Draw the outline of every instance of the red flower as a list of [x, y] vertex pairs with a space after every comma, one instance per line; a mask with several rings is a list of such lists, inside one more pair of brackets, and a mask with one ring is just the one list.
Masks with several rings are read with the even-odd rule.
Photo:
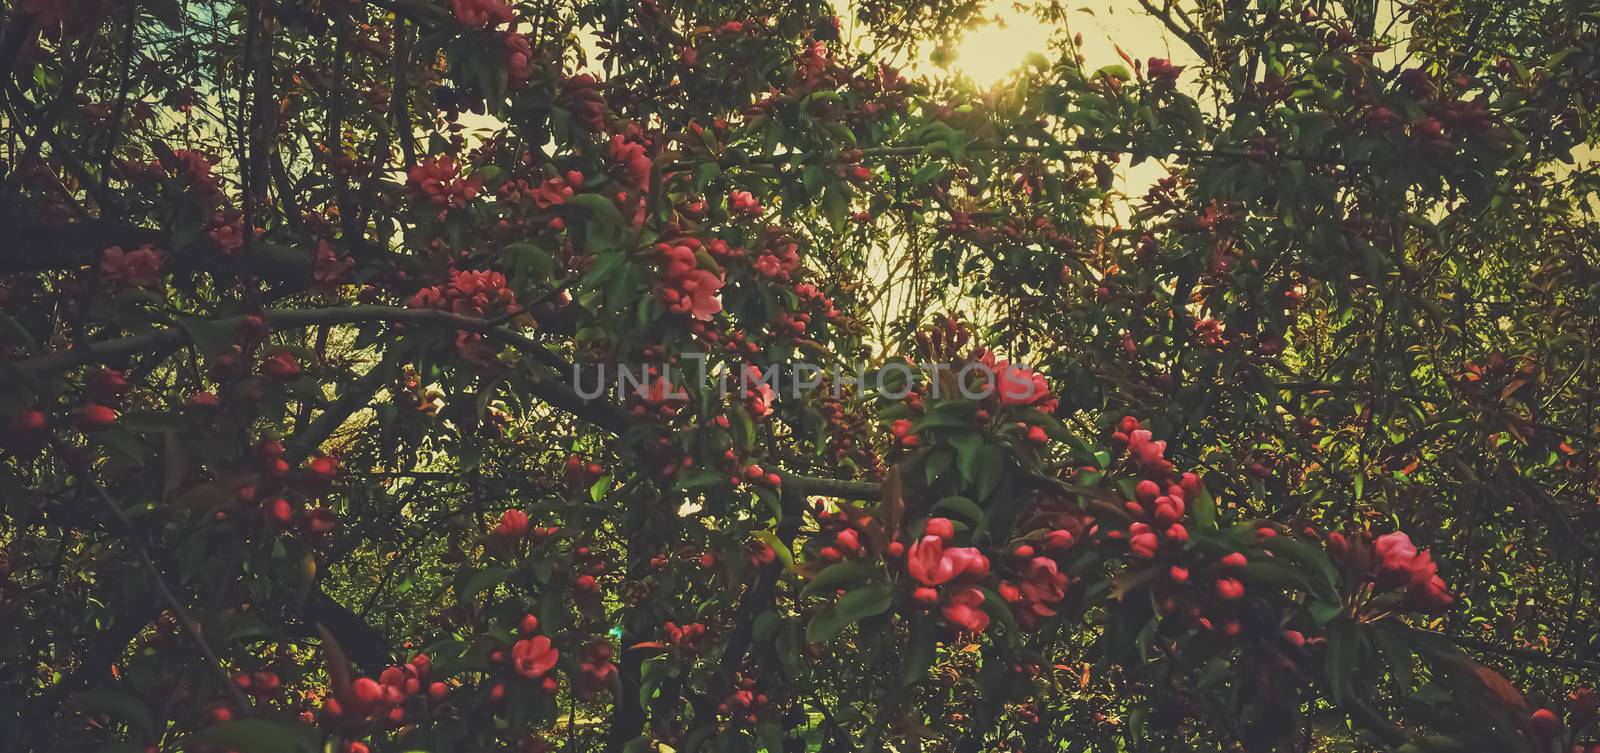
[[[1058, 564], [1052, 559], [1044, 557], [1034, 557], [1029, 563], [1026, 580], [1019, 582], [1021, 593], [1028, 599], [1041, 605], [1058, 602], [1065, 597], [1065, 589], [1068, 582], [1068, 575], [1059, 572]], [[1054, 615], [1054, 611], [1045, 609], [1041, 607], [1034, 610], [1042, 616]]]
[[901, 418], [894, 421], [891, 426], [891, 432], [901, 446], [908, 447], [917, 447], [920, 443], [920, 439], [912, 430], [913, 425], [910, 419]]
[[745, 387], [743, 396], [751, 414], [757, 421], [772, 415], [771, 403], [775, 400], [775, 394], [772, 386], [762, 379], [762, 370], [754, 365], [747, 365], [746, 370]]
[[101, 279], [113, 288], [128, 287], [152, 287], [159, 283], [163, 261], [159, 253], [148, 243], [129, 253], [117, 245], [104, 249], [100, 266]]
[[325, 482], [333, 480], [337, 476], [339, 465], [338, 459], [328, 455], [321, 455], [309, 460], [306, 466], [306, 473], [314, 480]]
[[419, 290], [407, 304], [413, 308], [431, 308], [445, 310], [466, 316], [482, 318], [492, 313], [514, 313], [517, 309], [515, 295], [507, 286], [507, 279], [499, 272], [484, 270], [452, 270], [450, 283], [445, 286], [436, 286]]
[[662, 297], [669, 311], [676, 313], [688, 313], [696, 320], [709, 321], [723, 308], [718, 294], [723, 285], [723, 280], [715, 274], [707, 270], [695, 269], [679, 277], [668, 280], [667, 286], [662, 289]]
[[1151, 532], [1137, 534], [1130, 538], [1130, 549], [1135, 556], [1144, 559], [1150, 559], [1154, 557], [1159, 545], [1159, 538]]
[[989, 569], [989, 561], [979, 550], [969, 547], [960, 547], [945, 549], [943, 540], [937, 535], [927, 535], [912, 545], [907, 554], [907, 571], [919, 582], [928, 586], [936, 586], [950, 582], [962, 576], [969, 576], [975, 579], [987, 576]]
[[643, 145], [627, 140], [621, 133], [612, 136], [609, 146], [611, 161], [615, 167], [621, 171], [623, 183], [637, 187], [647, 186], [653, 163]]
[[1167, 59], [1151, 57], [1147, 63], [1147, 69], [1152, 82], [1160, 86], [1168, 87], [1173, 86], [1184, 68], [1180, 66], [1173, 65], [1171, 61]]
[[354, 261], [339, 255], [327, 241], [319, 239], [313, 268], [313, 278], [316, 282], [326, 285], [331, 285], [340, 282], [354, 266]]
[[1165, 440], [1153, 440], [1151, 432], [1142, 428], [1128, 433], [1127, 438], [1127, 449], [1130, 458], [1147, 470], [1158, 471], [1170, 471], [1172, 467], [1171, 463], [1164, 458], [1165, 449], [1167, 444]]
[[1405, 533], [1397, 531], [1378, 538], [1375, 543], [1377, 558], [1377, 583], [1382, 588], [1405, 588], [1407, 601], [1413, 607], [1425, 612], [1448, 607], [1453, 601], [1437, 571], [1437, 567], [1426, 550], [1419, 551]]
[[364, 714], [379, 702], [383, 695], [383, 688], [377, 681], [364, 677], [355, 680], [351, 687], [350, 707], [358, 714]]
[[482, 29], [500, 25], [512, 20], [512, 8], [500, 0], [451, 0], [451, 8], [456, 18], [466, 26]]
[[546, 180], [538, 187], [532, 190], [531, 195], [537, 207], [541, 209], [546, 209], [563, 204], [574, 195], [577, 189], [581, 187], [584, 181], [582, 174], [576, 171], [570, 171], [563, 177], [553, 177]]
[[951, 594], [942, 610], [943, 617], [946, 621], [964, 632], [973, 633], [982, 633], [989, 624], [989, 617], [982, 607], [985, 597], [982, 591], [972, 587], [965, 587]]
[[729, 206], [732, 213], [747, 216], [759, 216], [763, 210], [758, 200], [749, 191], [733, 191], [729, 196]]
[[242, 215], [238, 210], [229, 209], [212, 216], [208, 229], [208, 235], [213, 243], [224, 256], [232, 256], [242, 249], [244, 242]]
[[478, 195], [482, 187], [482, 180], [476, 176], [461, 178], [459, 165], [448, 155], [424, 159], [408, 170], [406, 186], [411, 192], [430, 203], [442, 207], [463, 207]]
[[90, 392], [100, 397], [110, 399], [126, 392], [132, 387], [121, 370], [102, 368], [91, 373], [86, 381], [86, 385]]
[[77, 424], [80, 429], [86, 432], [92, 432], [102, 430], [112, 425], [118, 418], [117, 412], [111, 408], [94, 403], [86, 403], [78, 410]]
[[698, 246], [698, 242], [693, 239], [683, 239], [672, 244], [664, 243], [657, 244], [656, 248], [661, 255], [661, 273], [668, 279], [674, 279], [684, 276], [699, 267], [694, 248]]
[[280, 351], [268, 357], [262, 364], [262, 373], [274, 379], [285, 382], [294, 380], [300, 377], [302, 373], [302, 369], [298, 361], [293, 354], [285, 351]]
[[209, 202], [214, 207], [222, 204], [226, 201], [217, 178], [212, 172], [213, 162], [206, 156], [193, 150], [171, 150], [170, 159], [163, 157], [162, 162], [180, 182], [187, 184], [193, 193]]
[[548, 637], [541, 635], [515, 642], [512, 649], [512, 664], [516, 672], [526, 678], [538, 678], [543, 676], [555, 666], [560, 653], [552, 646]]
[[771, 278], [779, 278], [783, 273], [781, 262], [777, 257], [769, 254], [762, 254], [752, 265], [755, 272], [764, 277]]
[[524, 35], [509, 31], [504, 38], [504, 43], [508, 76], [509, 80], [513, 82], [525, 81], [533, 76], [533, 52], [530, 42]]
[[529, 526], [529, 518], [525, 512], [518, 510], [507, 510], [502, 515], [492, 534], [498, 537], [508, 539], [519, 539], [527, 533]]
[[1561, 735], [1563, 726], [1558, 716], [1548, 708], [1540, 708], [1533, 712], [1530, 718], [1530, 723], [1535, 735], [1544, 740], [1549, 740]]
[[317, 535], [324, 535], [330, 533], [335, 527], [337, 523], [337, 514], [325, 508], [317, 508], [307, 512], [306, 523], [307, 530], [311, 533]]
[[563, 81], [558, 102], [572, 112], [583, 126], [594, 133], [605, 129], [607, 108], [601, 94], [599, 81], [589, 74], [577, 74]]
[[43, 412], [36, 410], [26, 410], [13, 418], [12, 425], [13, 429], [19, 432], [28, 433], [36, 432], [45, 428], [47, 424], [47, 418]]

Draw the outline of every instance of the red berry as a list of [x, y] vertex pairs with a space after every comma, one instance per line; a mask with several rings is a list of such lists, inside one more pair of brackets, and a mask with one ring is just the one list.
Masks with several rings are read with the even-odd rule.
[[87, 388], [94, 394], [103, 398], [113, 398], [128, 391], [131, 386], [121, 371], [103, 368], [91, 373], [87, 381]]
[[116, 411], [108, 407], [94, 403], [86, 403], [78, 410], [77, 424], [80, 429], [86, 432], [93, 432], [102, 430], [107, 428], [117, 421], [118, 415]]
[[285, 382], [294, 380], [300, 377], [302, 373], [301, 366], [293, 354], [284, 351], [280, 351], [268, 357], [262, 364], [262, 373], [274, 379]]
[[1548, 708], [1540, 708], [1533, 712], [1530, 719], [1531, 726], [1535, 734], [1546, 740], [1556, 738], [1562, 731], [1562, 724], [1558, 716]]
[[27, 410], [17, 415], [13, 420], [13, 426], [16, 431], [29, 433], [40, 431], [46, 427], [47, 421], [45, 414], [37, 410]]
[[352, 706], [357, 709], [369, 709], [382, 698], [383, 690], [379, 683], [366, 677], [356, 679], [351, 687], [352, 699]]

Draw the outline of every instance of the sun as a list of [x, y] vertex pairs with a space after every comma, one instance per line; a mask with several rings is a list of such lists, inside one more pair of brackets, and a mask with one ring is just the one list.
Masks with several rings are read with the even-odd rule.
[[1003, 80], [1022, 66], [1029, 55], [1046, 52], [1052, 29], [1028, 14], [1003, 5], [995, 9], [991, 20], [966, 32], [954, 50], [954, 56], [948, 65], [950, 71], [963, 74], [980, 86], [990, 86]]

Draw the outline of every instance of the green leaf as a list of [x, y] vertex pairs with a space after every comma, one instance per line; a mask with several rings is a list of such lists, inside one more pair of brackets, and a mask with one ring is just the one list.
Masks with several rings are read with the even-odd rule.
[[1200, 491], [1191, 505], [1197, 526], [1197, 530], [1217, 530], [1217, 513], [1215, 501], [1207, 488], [1202, 483]]
[[984, 517], [984, 512], [976, 503], [965, 497], [953, 496], [941, 499], [932, 508], [932, 512], [947, 517], [954, 517], [966, 522], [969, 527], [976, 528], [982, 524]]
[[140, 733], [142, 739], [149, 739], [153, 737], [153, 718], [148, 708], [138, 697], [128, 693], [106, 689], [92, 689], [73, 694], [66, 704], [68, 708], [84, 712], [103, 713], [125, 723]]
[[1114, 583], [1109, 598], [1113, 600], [1120, 601], [1128, 594], [1163, 575], [1158, 568], [1149, 568], [1137, 571], [1130, 576], [1125, 572], [1114, 579]]
[[478, 594], [503, 582], [509, 578], [513, 572], [509, 569], [502, 567], [492, 567], [472, 574], [463, 580], [458, 587], [458, 601], [465, 603], [471, 602]]
[[806, 585], [802, 591], [802, 596], [811, 596], [832, 591], [876, 578], [881, 573], [877, 567], [864, 561], [845, 561], [836, 563], [825, 568]]
[[548, 280], [554, 277], [554, 261], [548, 252], [533, 243], [525, 242], [517, 242], [505, 246], [502, 250], [514, 279], [523, 284], [531, 280]]
[[795, 565], [792, 553], [788, 545], [771, 530], [759, 530], [754, 533], [755, 538], [765, 543], [773, 549], [776, 556], [786, 569], [792, 570]]
[[1359, 658], [1360, 638], [1356, 624], [1347, 618], [1328, 624], [1326, 631], [1325, 671], [1328, 679], [1330, 699], [1336, 703], [1341, 702], [1350, 696], [1351, 690], [1350, 682], [1355, 675]]
[[981, 456], [981, 452], [985, 444], [983, 435], [974, 431], [967, 431], [953, 434], [950, 439], [950, 443], [957, 450], [957, 467], [963, 478], [970, 482], [976, 480]]
[[700, 488], [709, 487], [728, 482], [729, 478], [728, 474], [711, 469], [697, 468], [678, 476], [677, 481], [678, 488], [685, 490], [692, 490]]
[[614, 270], [625, 261], [626, 256], [621, 250], [596, 253], [594, 262], [582, 278], [581, 283], [584, 287], [594, 289], [598, 288], [602, 282], [608, 279]]
[[1248, 562], [1240, 571], [1240, 576], [1246, 583], [1267, 585], [1282, 588], [1290, 588], [1309, 593], [1313, 591], [1310, 578], [1304, 571], [1276, 562], [1258, 559]]
[[942, 449], [933, 449], [924, 462], [924, 476], [928, 486], [933, 486], [938, 479], [949, 469], [955, 459], [953, 453]]
[[729, 413], [734, 442], [739, 449], [746, 452], [753, 446], [754, 438], [754, 425], [751, 417], [744, 407], [738, 404], [730, 406]]
[[116, 454], [124, 461], [134, 465], [143, 465], [143, 449], [139, 442], [138, 438], [124, 427], [115, 426], [95, 434], [95, 438], [105, 447]]
[[912, 187], [915, 188], [927, 184], [939, 176], [945, 170], [945, 163], [938, 161], [934, 161], [925, 165], [916, 172], [912, 179]]
[[834, 182], [828, 184], [824, 189], [822, 200], [823, 215], [836, 233], [843, 229], [848, 214], [851, 193], [848, 185], [841, 182]]
[[1008, 603], [995, 591], [987, 587], [977, 587], [984, 595], [983, 610], [988, 613], [992, 620], [1002, 625], [1005, 629], [1006, 640], [1010, 643], [1015, 643], [1019, 637], [1019, 632], [1014, 615]]
[[29, 352], [38, 353], [38, 343], [31, 333], [18, 321], [4, 312], [0, 312], [0, 341], [24, 347]]
[[188, 751], [204, 748], [230, 749], [241, 753], [316, 753], [321, 749], [315, 728], [297, 723], [280, 723], [257, 719], [240, 719], [205, 729], [183, 739], [179, 744]]
[[173, 31], [181, 31], [184, 14], [181, 6], [178, 0], [146, 0], [139, 5], [148, 15], [160, 22], [169, 29]]
[[1114, 64], [1105, 66], [1095, 71], [1092, 77], [1107, 77], [1125, 81], [1133, 78], [1131, 72], [1124, 66], [1120, 64]]
[[806, 641], [814, 643], [826, 642], [836, 637], [848, 626], [860, 620], [886, 611], [892, 605], [893, 593], [890, 585], [885, 583], [867, 585], [847, 592], [837, 603], [814, 616], [806, 628]]
[[938, 626], [936, 620], [930, 616], [922, 616], [914, 619], [911, 637], [902, 661], [901, 684], [906, 687], [912, 686], [923, 679], [932, 665], [937, 653]]
[[237, 340], [237, 327], [216, 322], [192, 317], [178, 317], [175, 322], [188, 334], [190, 340], [203, 355], [212, 356], [231, 352]]
[[177, 432], [173, 431], [163, 432], [164, 446], [163, 454], [164, 464], [164, 472], [163, 477], [164, 491], [169, 493], [179, 486], [188, 472], [189, 458], [187, 448], [180, 440]]
[[1325, 551], [1288, 536], [1277, 536], [1267, 540], [1264, 544], [1265, 549], [1281, 557], [1316, 573], [1321, 578], [1313, 578], [1309, 581], [1316, 593], [1331, 600], [1336, 600], [1337, 575], [1331, 561]]
[[1373, 631], [1375, 643], [1388, 665], [1396, 696], [1402, 698], [1411, 694], [1413, 682], [1414, 659], [1409, 641], [1399, 631], [1385, 627]]
[[1221, 657], [1212, 657], [1206, 663], [1196, 684], [1202, 690], [1210, 688], [1223, 679], [1230, 667], [1229, 661]]
[[585, 193], [575, 195], [566, 199], [566, 204], [586, 209], [601, 221], [614, 227], [620, 228], [626, 226], [622, 216], [610, 198], [599, 194]]

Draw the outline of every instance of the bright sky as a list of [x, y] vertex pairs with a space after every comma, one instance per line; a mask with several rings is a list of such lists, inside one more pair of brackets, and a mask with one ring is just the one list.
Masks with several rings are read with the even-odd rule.
[[[1062, 30], [1042, 22], [1011, 0], [992, 0], [982, 13], [989, 21], [965, 33], [946, 69], [949, 73], [964, 75], [982, 87], [1001, 82], [1023, 65], [1028, 55], [1046, 52], [1053, 33], [1076, 34], [1082, 37], [1080, 51], [1089, 70], [1112, 64], [1125, 64], [1117, 49], [1142, 62], [1151, 57], [1165, 57], [1182, 66], [1199, 62], [1191, 50], [1168, 32], [1160, 22], [1132, 0], [1091, 0], [1073, 6]], [[1119, 170], [1120, 190], [1126, 195], [1139, 195], [1167, 173], [1160, 163], [1151, 160], [1133, 167], [1125, 157]], [[907, 67], [919, 73], [938, 76], [942, 71], [926, 58]], [[836, 7], [843, 7], [850, 0], [835, 0]]]
[[[1122, 62], [1116, 51], [1118, 46], [1132, 58], [1142, 60], [1152, 57], [1168, 57], [1181, 64], [1193, 62], [1193, 55], [1183, 44], [1172, 39], [1158, 20], [1148, 14], [1133, 0], [1091, 0], [1069, 11], [1067, 32], [1083, 35], [1082, 51], [1091, 70], [1105, 65]], [[981, 85], [999, 81], [1018, 68], [1029, 54], [1045, 51], [1050, 37], [1056, 29], [1041, 23], [1028, 12], [1018, 10], [1011, 0], [993, 0], [983, 12], [990, 22], [968, 31], [959, 45], [950, 69], [966, 75]], [[931, 66], [918, 65], [918, 70], [928, 70]]]

